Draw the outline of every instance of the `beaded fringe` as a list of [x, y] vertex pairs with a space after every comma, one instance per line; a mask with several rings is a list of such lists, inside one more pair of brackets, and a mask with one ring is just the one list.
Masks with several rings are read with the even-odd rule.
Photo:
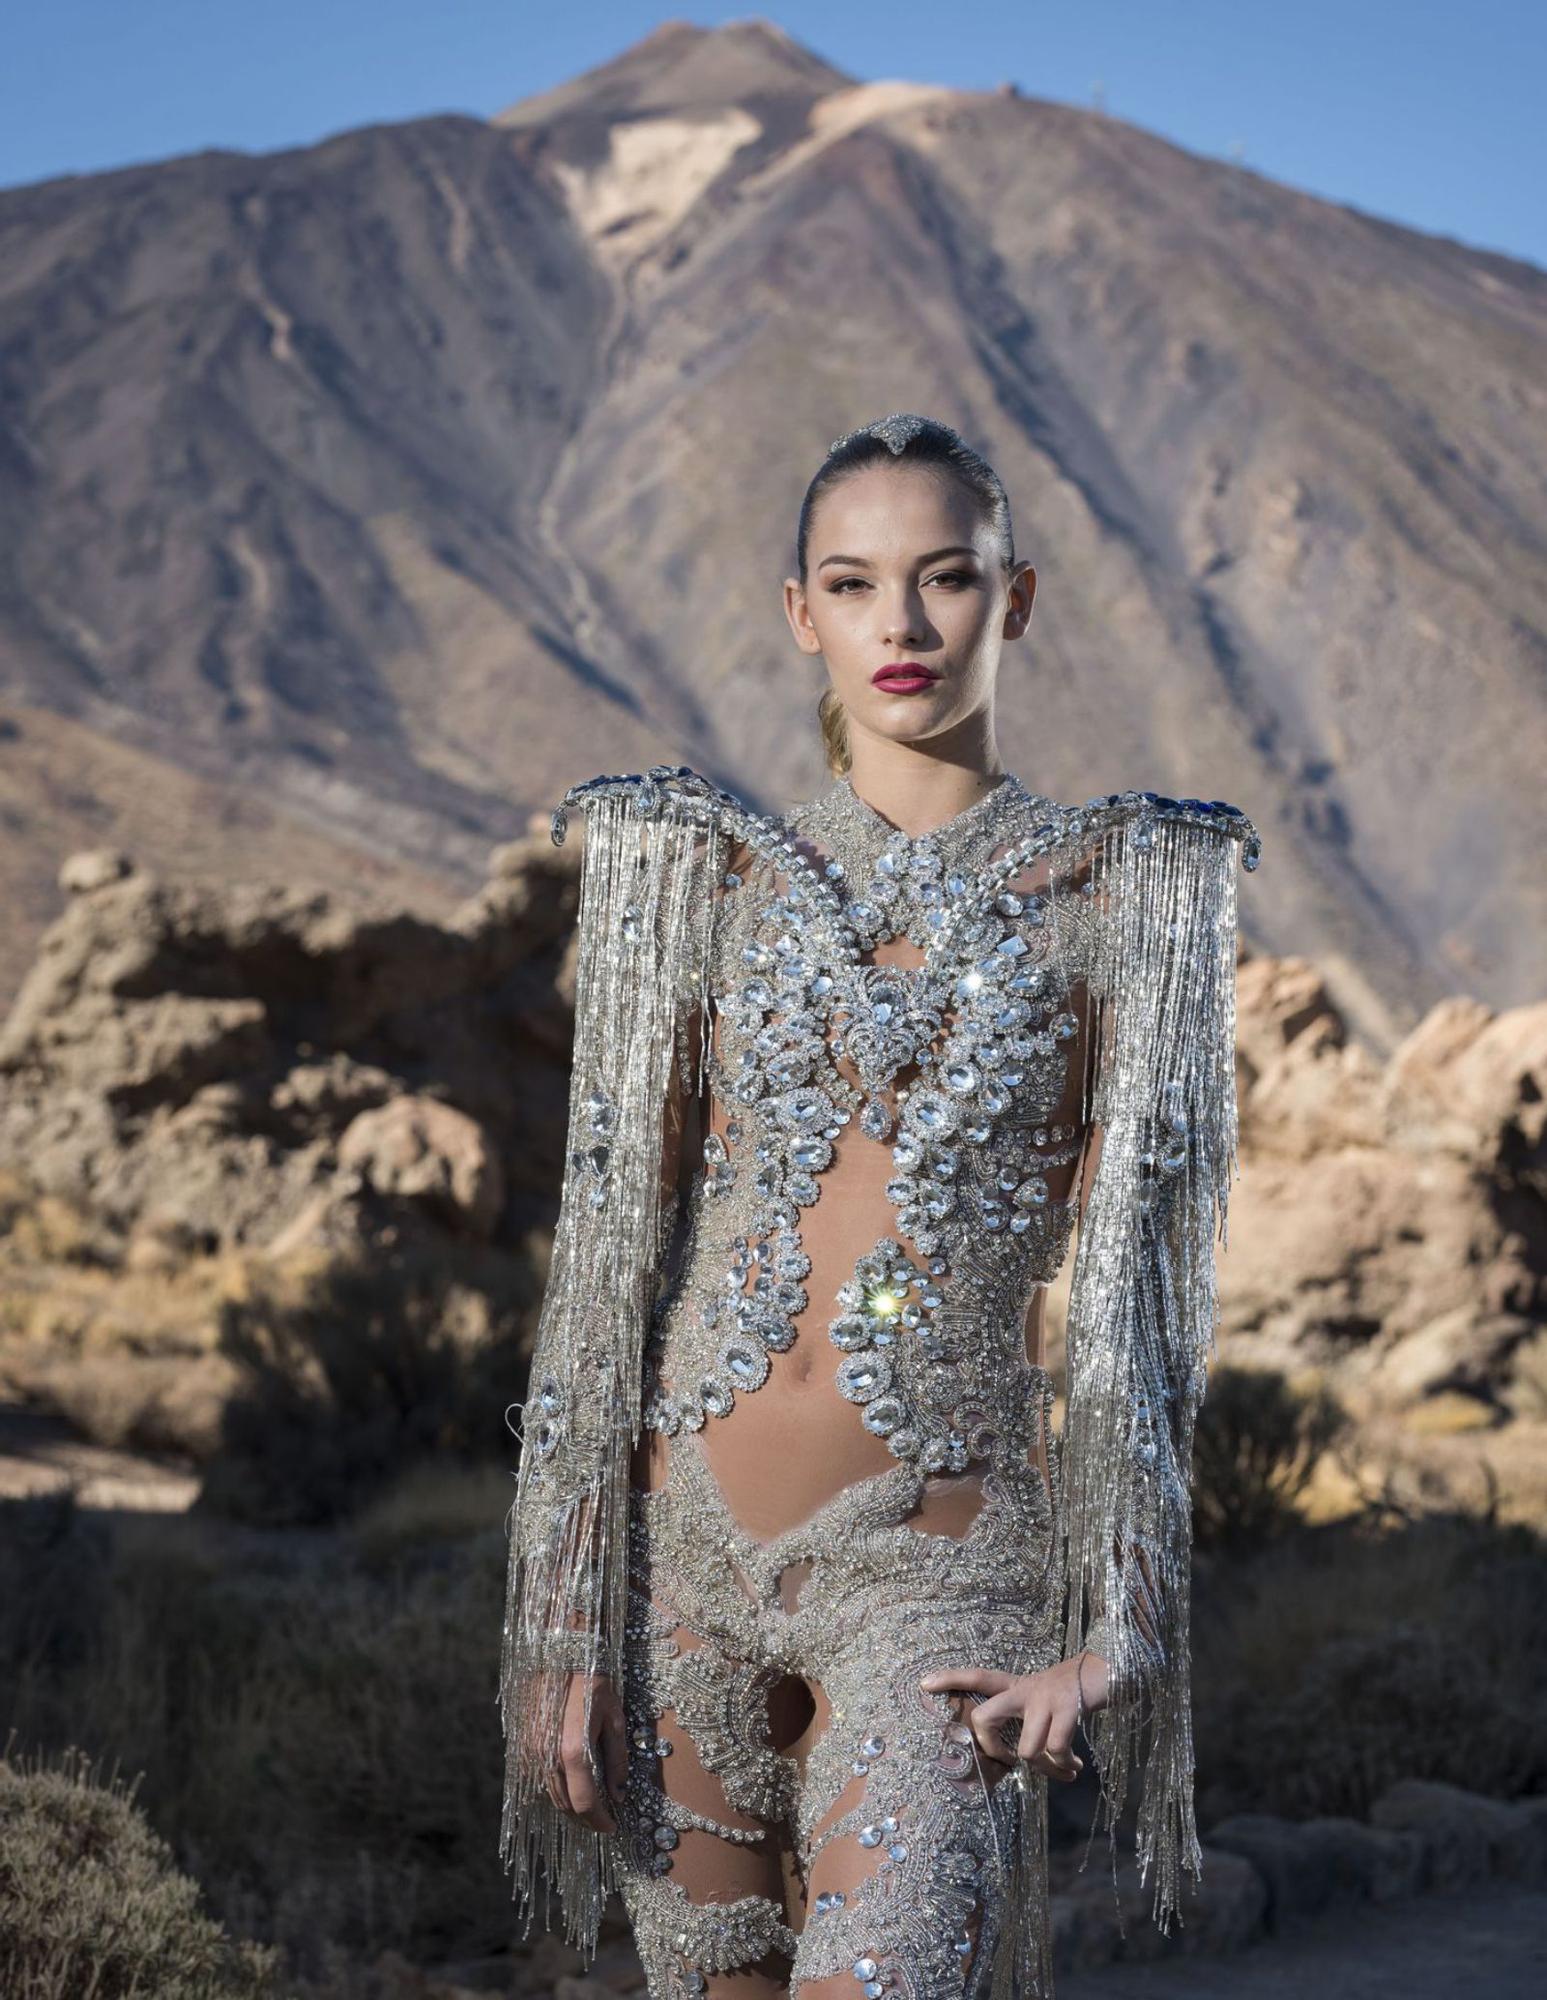
[[1005, 1781], [1015, 1787], [1014, 1814], [1011, 1833], [1012, 1850], [1005, 1885], [998, 1940], [988, 1973], [987, 2000], [1052, 2000], [1054, 1988], [1048, 1878], [1048, 1778], [1017, 1772]]
[[[506, 1748], [500, 1851], [529, 1931], [539, 1896], [545, 1924], [556, 1896], [570, 1941], [593, 1953], [603, 1909], [615, 1886], [610, 1840], [551, 1805], [545, 1776], [558, 1759], [570, 1673], [609, 1674], [620, 1687], [627, 1580], [630, 1458], [639, 1432], [643, 1348], [676, 1206], [661, 1180], [666, 1104], [674, 1083], [678, 1022], [693, 1003], [707, 1010], [708, 935], [725, 840], [717, 829], [648, 810], [658, 802], [647, 793], [602, 791], [588, 799], [580, 884], [574, 1049], [561, 1206], [520, 1429], [524, 1447], [509, 1521], [509, 1559], [498, 1697]], [[563, 809], [553, 817], [555, 843], [565, 835]]]
[[1180, 1869], [1202, 1876], [1195, 1820], [1190, 1658], [1191, 1468], [1194, 1428], [1217, 1326], [1214, 1240], [1227, 1241], [1228, 1194], [1238, 1146], [1235, 1077], [1236, 844], [1205, 825], [1140, 815], [1103, 833], [1096, 887], [1106, 900], [1105, 949], [1092, 984], [1099, 1069], [1088, 1114], [1101, 1131], [1100, 1156], [1078, 1235], [1068, 1317], [1068, 1397], [1060, 1447], [1064, 1503], [1060, 1534], [1068, 1597], [1066, 1658], [1089, 1644], [1111, 1664], [1110, 1702], [1087, 1720], [1116, 1877], [1116, 1835], [1133, 1766], [1142, 1762], [1144, 1783], [1136, 1834], [1141, 1884], [1154, 1872], [1154, 1920], [1164, 1934], [1180, 1911]]
[[[1235, 843], [1220, 827], [1139, 811], [1102, 831], [1097, 855], [1103, 948], [1090, 982], [1098, 1074], [1085, 1115], [1101, 1128], [1101, 1152], [1076, 1244], [1068, 1324], [1068, 1405], [1057, 1458], [1061, 1571], [1069, 1587], [1065, 1654], [1091, 1645], [1112, 1663], [1109, 1705], [1086, 1720], [1113, 1849], [1134, 1765], [1145, 1773], [1137, 1835], [1141, 1882], [1155, 1870], [1155, 1920], [1164, 1931], [1179, 1908], [1179, 1872], [1202, 1873], [1194, 1816], [1189, 1630], [1192, 1436], [1216, 1325], [1214, 1238], [1223, 1242], [1235, 1144]], [[690, 797], [631, 780], [629, 788], [589, 788], [580, 893], [575, 1039], [561, 1208], [520, 1430], [524, 1446], [513, 1508], [499, 1690], [506, 1754], [500, 1848], [528, 1927], [558, 1899], [568, 1940], [593, 1954], [603, 1908], [616, 1885], [611, 1843], [547, 1800], [545, 1778], [558, 1758], [570, 1673], [622, 1675], [630, 1458], [639, 1433], [643, 1349], [675, 1210], [660, 1176], [666, 1112], [682, 1019], [693, 1004], [708, 1018], [709, 941], [727, 837]], [[993, 1965], [992, 2000], [1041, 2000], [1052, 1992], [1044, 1782], [1021, 1786], [1013, 1820], [1007, 1903]], [[699, 1036], [699, 1086], [708, 1037]]]

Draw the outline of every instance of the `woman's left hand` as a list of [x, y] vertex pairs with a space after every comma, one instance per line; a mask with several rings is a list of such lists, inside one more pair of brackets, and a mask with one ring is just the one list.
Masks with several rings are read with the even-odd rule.
[[[1106, 1703], [1107, 1663], [1097, 1654], [1087, 1652], [1038, 1673], [1016, 1676], [990, 1669], [943, 1669], [924, 1676], [920, 1684], [926, 1691], [979, 1697], [964, 1716], [982, 1753], [995, 1761], [1009, 1765], [1018, 1758], [1034, 1770], [1066, 1784], [1076, 1781], [1084, 1761], [1072, 1748], [1083, 1693], [1083, 1712], [1089, 1714]], [[1018, 1738], [1013, 1753], [1007, 1744]]]

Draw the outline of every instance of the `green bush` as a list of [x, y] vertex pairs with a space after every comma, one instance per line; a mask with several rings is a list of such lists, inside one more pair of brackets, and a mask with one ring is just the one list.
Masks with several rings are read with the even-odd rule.
[[134, 1786], [102, 1782], [81, 1751], [68, 1748], [52, 1769], [39, 1760], [29, 1770], [11, 1761], [10, 1744], [0, 1763], [0, 1990], [8, 2000], [233, 2000], [263, 2000], [278, 1993], [276, 1954], [249, 1943], [234, 1942], [201, 1910], [199, 1886], [175, 1868], [171, 1853], [134, 1805]]

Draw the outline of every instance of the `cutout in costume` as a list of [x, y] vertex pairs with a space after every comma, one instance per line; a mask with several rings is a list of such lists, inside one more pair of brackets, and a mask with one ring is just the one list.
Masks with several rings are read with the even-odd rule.
[[[1113, 1843], [1134, 1767], [1143, 1768], [1137, 1855], [1163, 1930], [1180, 1907], [1180, 1871], [1202, 1872], [1194, 1818], [1189, 1643], [1191, 1446], [1216, 1321], [1215, 1256], [1235, 1166], [1235, 865], [1257, 866], [1257, 832], [1232, 805], [1129, 791], [1065, 808], [1009, 776], [941, 829], [910, 839], [839, 781], [786, 816], [761, 815], [686, 766], [576, 785], [553, 819], [584, 809], [574, 1056], [563, 1196], [523, 1420], [499, 1689], [508, 1752], [501, 1848], [527, 1910], [556, 1894], [571, 1938], [589, 1951], [609, 1892], [626, 1895], [655, 1994], [700, 1992], [705, 1974], [783, 1953], [805, 1978], [852, 1970], [863, 1994], [1049, 1994], [1045, 1778], [1024, 1773], [991, 1787], [950, 1708], [916, 1687], [935, 1664], [1034, 1672], [1090, 1646], [1111, 1663], [1109, 1704], [1086, 1720]], [[845, 1483], [807, 1520], [760, 1544], [736, 1522], [708, 1464], [714, 1428], [740, 1419], [781, 1358], [821, 1343], [837, 1395], [893, 1469]], [[613, 1676], [630, 1717], [631, 1769], [618, 1835], [600, 1835], [551, 1806], [545, 1791], [573, 1670]], [[701, 1835], [753, 1850], [782, 1828], [811, 1878], [863, 1850], [874, 1869], [816, 1897], [797, 1937], [770, 1896], [696, 1902], [671, 1879], [681, 1844]], [[1050, 1431], [1051, 1382], [1024, 1350], [1025, 1306], [1060, 1270], [1074, 1240], [1063, 1435]], [[801, 1781], [766, 1738], [766, 1690], [784, 1672], [820, 1683], [834, 1713]], [[905, 1525], [927, 1488], [973, 1481], [982, 1509], [960, 1539]], [[663, 1167], [687, 1102], [710, 1112], [686, 1200]], [[684, 1732], [724, 1811], [687, 1806], [667, 1778]], [[645, 1496], [631, 1487], [630, 1460], [646, 1429], [671, 1442], [666, 1485]], [[1101, 1146], [1082, 1212], [1075, 1182], [1092, 1132]], [[804, 1573], [793, 1608], [778, 1595], [778, 1574], [798, 1562]]]

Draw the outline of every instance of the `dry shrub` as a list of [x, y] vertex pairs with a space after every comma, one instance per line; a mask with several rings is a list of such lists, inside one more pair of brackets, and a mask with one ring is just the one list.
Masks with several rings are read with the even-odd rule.
[[220, 1348], [246, 1375], [225, 1409], [221, 1452], [209, 1470], [199, 1505], [228, 1517], [271, 1525], [320, 1525], [346, 1518], [419, 1463], [491, 1463], [503, 1457], [511, 1440], [502, 1413], [520, 1388], [514, 1310], [504, 1319], [484, 1294], [452, 1285], [443, 1259], [408, 1251], [332, 1264], [300, 1290], [256, 1285], [246, 1298], [228, 1299], [222, 1307]]
[[9, 1743], [0, 1764], [0, 1990], [11, 2000], [130, 2000], [130, 1996], [155, 1996], [155, 2000], [260, 2000], [277, 1995], [277, 1955], [247, 1942], [235, 1942], [201, 1909], [199, 1885], [176, 1869], [170, 1847], [155, 1834], [134, 1803], [134, 1786], [103, 1780], [82, 1752], [68, 1747], [52, 1765], [44, 1758], [12, 1762]]
[[1197, 1548], [1239, 1554], [1293, 1529], [1300, 1521], [1296, 1501], [1312, 1475], [1318, 1458], [1349, 1430], [1349, 1420], [1335, 1398], [1321, 1386], [1301, 1393], [1276, 1372], [1221, 1364], [1211, 1367], [1206, 1395], [1199, 1412], [1194, 1441], [1194, 1533]]
[[1424, 1777], [1507, 1798], [1547, 1789], [1547, 1708], [1542, 1661], [1547, 1657], [1547, 1548], [1529, 1529], [1437, 1515], [1393, 1528], [1370, 1519], [1301, 1530], [1247, 1562], [1217, 1566], [1207, 1574], [1207, 1612], [1195, 1632], [1200, 1815], [1259, 1809], [1295, 1818], [1326, 1814], [1365, 1816], [1378, 1793], [1401, 1778]]
[[234, 1932], [278, 1945], [295, 1973], [317, 1976], [347, 1955], [394, 1950], [419, 1963], [498, 1950], [511, 1943], [510, 1887], [497, 1858], [501, 1748], [495, 1700], [503, 1584], [501, 1499], [478, 1536], [364, 1564], [350, 1537], [220, 1531], [193, 1519], [120, 1521], [104, 1549], [97, 1525], [72, 1512], [65, 1497], [48, 1527], [11, 1534], [11, 1509], [0, 1507], [0, 1548], [30, 1547], [0, 1572], [8, 1604], [33, 1603], [24, 1641], [0, 1652], [0, 1725], [15, 1724], [29, 1745], [80, 1743], [142, 1775], [140, 1801], [184, 1869], [204, 1885], [212, 1911]]

